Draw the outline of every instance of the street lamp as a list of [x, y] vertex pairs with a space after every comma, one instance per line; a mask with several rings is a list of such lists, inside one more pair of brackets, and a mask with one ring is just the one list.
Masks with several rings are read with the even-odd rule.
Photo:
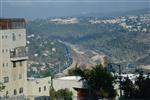
[[119, 70], [119, 82], [120, 94], [120, 98], [122, 96], [121, 85], [121, 65], [114, 63], [109, 63], [108, 66], [108, 70], [111, 71], [113, 66], [111, 65], [115, 65], [118, 66]]

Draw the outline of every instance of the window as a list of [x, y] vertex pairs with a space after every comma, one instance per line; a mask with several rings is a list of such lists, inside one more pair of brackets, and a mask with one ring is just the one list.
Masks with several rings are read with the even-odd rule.
[[39, 87], [39, 92], [41, 92], [41, 87]]
[[3, 48], [2, 53], [4, 53], [4, 49]]
[[22, 66], [22, 61], [20, 61], [20, 66]]
[[4, 36], [2, 36], [2, 39], [4, 39]]
[[6, 34], [5, 39], [7, 39], [7, 35]]
[[16, 62], [13, 62], [13, 66], [15, 69], [16, 65]]
[[19, 74], [19, 79], [22, 79], [22, 74]]
[[14, 95], [17, 95], [17, 91], [18, 90], [14, 89]]
[[8, 91], [6, 91], [6, 95], [8, 95]]
[[12, 35], [12, 40], [15, 41], [16, 41], [16, 37], [14, 33]]
[[3, 62], [3, 67], [5, 67], [5, 64]]
[[7, 68], [8, 67], [8, 63], [6, 63]]
[[21, 39], [21, 34], [19, 34], [19, 39]]
[[6, 50], [6, 54], [8, 52], [7, 48]]
[[9, 77], [4, 77], [3, 80], [4, 78], [4, 83], [8, 83], [9, 81]]
[[19, 91], [20, 94], [23, 93], [23, 88], [20, 88]]
[[44, 91], [46, 91], [46, 86], [44, 86]]

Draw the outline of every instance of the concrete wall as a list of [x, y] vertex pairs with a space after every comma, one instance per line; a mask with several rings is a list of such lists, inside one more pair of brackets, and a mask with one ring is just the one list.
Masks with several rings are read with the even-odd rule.
[[[8, 77], [9, 78], [8, 82], [4, 83], [4, 84], [6, 87], [4, 91], [2, 92], [0, 92], [0, 96], [4, 96], [7, 95], [11, 97], [16, 95], [14, 95], [14, 89], [16, 89], [17, 93], [17, 95], [23, 95], [26, 94], [26, 89], [27, 71], [27, 60], [21, 61], [21, 65], [19, 60], [17, 61], [16, 62], [16, 67], [13, 67], [13, 62], [11, 60], [10, 55], [10, 51], [15, 48], [20, 47], [25, 47], [26, 45], [26, 29], [8, 29], [6, 30], [0, 30], [0, 82], [4, 82], [4, 77]], [[23, 93], [19, 93], [19, 89], [22, 88], [23, 88]], [[13, 40], [13, 35], [15, 36], [15, 40]]]
[[27, 88], [28, 86], [27, 91], [27, 95], [30, 96], [30, 95], [33, 96], [49, 96], [49, 92], [51, 81], [50, 82], [51, 78], [52, 77], [48, 77], [44, 78], [31, 80], [28, 80], [27, 83]]

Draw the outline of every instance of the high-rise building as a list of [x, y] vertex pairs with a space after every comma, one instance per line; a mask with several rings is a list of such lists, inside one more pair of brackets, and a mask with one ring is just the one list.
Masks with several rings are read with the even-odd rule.
[[6, 87], [5, 88], [0, 94], [1, 97], [7, 96], [12, 97], [20, 95], [25, 95], [27, 90], [26, 86], [27, 78], [27, 62], [28, 56], [27, 56], [26, 37], [26, 33], [25, 24], [25, 20], [20, 18], [16, 18], [12, 19], [0, 19], [0, 82], [4, 83], [4, 84]]

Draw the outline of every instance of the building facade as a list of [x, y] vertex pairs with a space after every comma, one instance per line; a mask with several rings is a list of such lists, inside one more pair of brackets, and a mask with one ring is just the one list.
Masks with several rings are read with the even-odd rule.
[[25, 95], [27, 90], [26, 86], [27, 78], [27, 61], [28, 57], [27, 55], [26, 38], [25, 19], [17, 19], [13, 18], [15, 19], [0, 19], [0, 82], [4, 83], [4, 84], [6, 87], [5, 88], [0, 94], [1, 97], [7, 96], [8, 97], [14, 97], [20, 95]]

